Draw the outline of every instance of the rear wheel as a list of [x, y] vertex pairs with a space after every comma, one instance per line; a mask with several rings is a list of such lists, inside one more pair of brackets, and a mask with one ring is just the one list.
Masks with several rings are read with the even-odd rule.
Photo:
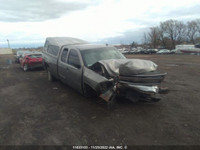
[[48, 78], [49, 81], [55, 81], [55, 77], [53, 76], [49, 70], [47, 70]]
[[24, 64], [23, 69], [25, 71], [29, 70], [28, 69], [28, 65], [26, 64]]

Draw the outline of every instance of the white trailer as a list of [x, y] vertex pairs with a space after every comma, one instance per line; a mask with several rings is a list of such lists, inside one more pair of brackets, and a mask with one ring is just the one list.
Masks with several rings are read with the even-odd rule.
[[200, 53], [200, 48], [196, 48], [195, 45], [176, 45], [176, 50], [177, 52], [188, 53]]

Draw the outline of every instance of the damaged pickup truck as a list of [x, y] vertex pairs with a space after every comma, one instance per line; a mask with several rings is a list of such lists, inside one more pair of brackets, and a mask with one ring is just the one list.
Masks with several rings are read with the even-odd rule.
[[157, 96], [164, 90], [158, 87], [164, 79], [166, 75], [166, 73], [157, 72], [157, 65], [151, 61], [138, 59], [127, 59], [115, 48], [111, 46], [104, 45], [90, 44], [87, 42], [79, 39], [66, 37], [52, 37], [47, 39], [43, 51], [43, 64], [48, 73], [48, 79], [52, 81], [57, 78], [71, 87], [78, 91], [85, 96], [99, 96], [110, 104], [114, 103], [116, 97], [123, 97], [130, 100], [134, 102], [142, 101], [147, 102], [156, 102], [161, 99]]

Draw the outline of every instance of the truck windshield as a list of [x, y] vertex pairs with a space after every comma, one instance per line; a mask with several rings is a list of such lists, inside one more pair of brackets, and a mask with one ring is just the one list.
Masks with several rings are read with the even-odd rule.
[[85, 50], [81, 51], [81, 54], [84, 62], [87, 67], [89, 67], [93, 65], [95, 63], [101, 60], [116, 59], [125, 59], [125, 56], [119, 52], [119, 51], [114, 48], [110, 47], [105, 47], [107, 48], [103, 48], [93, 49]]

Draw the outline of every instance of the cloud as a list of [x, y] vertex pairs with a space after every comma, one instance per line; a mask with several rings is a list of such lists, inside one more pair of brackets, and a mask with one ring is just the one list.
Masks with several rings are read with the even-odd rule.
[[43, 42], [43, 43], [46, 37], [53, 36], [68, 36], [80, 38], [91, 42], [100, 41], [104, 43], [130, 43], [133, 41], [140, 43], [145, 30], [152, 26], [156, 26], [160, 23], [169, 19], [183, 20], [195, 19], [199, 17], [200, 0], [133, 0], [17, 0], [0, 0], [1, 5], [0, 6], [0, 41], [8, 39], [13, 43]]
[[[159, 25], [160, 23], [170, 19], [180, 20], [185, 22], [199, 18], [200, 11], [200, 7], [199, 0], [193, 0], [192, 2], [188, 1], [185, 0], [180, 2], [177, 1], [173, 2], [173, 0], [165, 1], [159, 0], [161, 1], [157, 1], [157, 3], [148, 4], [147, 5], [148, 1], [144, 7], [139, 7], [137, 4], [136, 6], [142, 10], [145, 6], [146, 7], [143, 11], [136, 16], [133, 15], [129, 17], [126, 21], [134, 23], [137, 25], [137, 28], [128, 29], [123, 31], [120, 36], [111, 37], [103, 38], [100, 42], [112, 44], [120, 44], [118, 43], [129, 44], [133, 42], [133, 41], [139, 43], [143, 42], [143, 38], [144, 32], [148, 32], [148, 31], [150, 27]], [[137, 10], [137, 8], [135, 9], [132, 10]], [[139, 12], [141, 11], [136, 11]]]
[[123, 35], [109, 38], [105, 38], [99, 41], [99, 43], [117, 44], [131, 44], [133, 41], [140, 44], [142, 41], [143, 43], [143, 37], [144, 33], [148, 31], [150, 29], [148, 28], [141, 28], [137, 30], [130, 30], [123, 33], [121, 34]]
[[195, 4], [197, 5], [189, 6], [184, 6], [184, 7], [172, 10], [167, 14], [165, 15], [169, 18], [178, 18], [176, 19], [180, 18], [180, 19], [184, 18], [193, 19], [199, 17], [200, 11], [200, 4]]
[[3, 22], [25, 22], [29, 21], [30, 22], [43, 21], [58, 18], [65, 14], [69, 13], [73, 11], [85, 9], [86, 7], [90, 5], [89, 2], [69, 1], [65, 2], [60, 0], [61, 1], [51, 0], [4, 0], [0, 0], [0, 21]]

